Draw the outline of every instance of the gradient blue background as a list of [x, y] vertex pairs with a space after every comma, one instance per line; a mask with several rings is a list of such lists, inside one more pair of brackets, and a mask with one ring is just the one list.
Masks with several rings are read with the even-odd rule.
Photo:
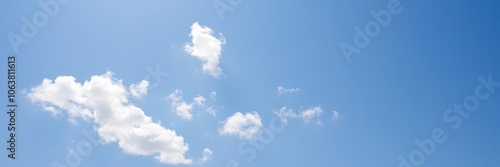
[[[59, 13], [26, 44], [21, 45], [18, 55], [18, 139], [17, 160], [7, 159], [6, 142], [1, 142], [0, 160], [1, 166], [49, 166], [55, 161], [63, 162], [67, 152], [65, 146], [75, 146], [74, 141], [84, 140], [81, 130], [91, 130], [91, 124], [83, 122], [72, 126], [65, 117], [56, 118], [30, 102], [25, 93], [21, 92], [41, 83], [44, 78], [54, 79], [62, 75], [72, 75], [81, 83], [91, 76], [103, 74], [109, 69], [127, 85], [138, 82], [149, 74], [145, 68], [158, 66], [169, 75], [142, 100], [133, 102], [155, 121], [162, 121], [164, 126], [175, 130], [184, 137], [190, 148], [186, 157], [199, 158], [201, 149], [208, 147], [215, 152], [213, 158], [201, 166], [223, 166], [234, 159], [242, 166], [331, 166], [349, 167], [372, 166], [398, 166], [398, 155], [408, 156], [411, 151], [418, 148], [412, 141], [429, 137], [433, 128], [444, 128], [449, 140], [438, 145], [434, 154], [425, 159], [425, 166], [444, 166], [465, 167], [498, 165], [500, 154], [500, 135], [498, 131], [500, 124], [500, 89], [480, 104], [480, 108], [455, 131], [441, 119], [444, 111], [473, 93], [479, 82], [476, 77], [492, 74], [495, 81], [500, 81], [500, 9], [500, 0], [472, 1], [400, 0], [404, 11], [392, 17], [392, 22], [348, 64], [339, 47], [339, 43], [343, 41], [353, 44], [354, 26], [362, 26], [373, 19], [369, 11], [386, 9], [388, 0], [363, 1], [359, 0], [265, 1], [245, 0], [232, 11], [224, 14], [224, 21], [220, 20], [210, 0], [200, 1], [191, 0], [109, 1], [88, 0], [84, 1], [74, 0], [60, 8]], [[237, 111], [245, 112], [256, 111], [261, 115], [264, 127], [268, 127], [274, 111], [284, 106], [299, 110], [318, 105], [325, 111], [321, 126], [294, 121], [281, 132], [274, 134], [274, 140], [249, 163], [245, 159], [249, 156], [238, 154], [238, 145], [243, 142], [232, 136], [220, 136], [217, 131], [219, 122]], [[189, 41], [189, 27], [195, 21], [225, 35], [227, 43], [223, 48], [221, 63], [224, 74], [219, 80], [202, 73], [200, 62], [183, 51], [183, 45]], [[22, 17], [31, 18], [36, 11], [41, 10], [36, 1], [1, 1], [0, 6], [0, 53], [5, 70], [6, 57], [14, 52], [7, 37], [8, 32], [21, 33]], [[181, 120], [170, 111], [170, 106], [165, 97], [176, 89], [182, 89], [186, 99], [216, 91], [218, 95], [216, 105], [224, 106], [216, 118], [196, 115], [192, 121]], [[158, 162], [151, 157], [129, 155], [121, 151], [116, 143], [94, 146], [91, 154], [83, 158], [81, 166], [169, 166]], [[277, 86], [298, 87], [301, 91], [275, 98]], [[1, 141], [7, 141], [7, 115], [3, 111], [0, 116]], [[338, 111], [344, 118], [332, 122], [331, 111]], [[6, 97], [6, 73], [2, 77], [1, 87]], [[5, 110], [6, 99], [2, 103]]]

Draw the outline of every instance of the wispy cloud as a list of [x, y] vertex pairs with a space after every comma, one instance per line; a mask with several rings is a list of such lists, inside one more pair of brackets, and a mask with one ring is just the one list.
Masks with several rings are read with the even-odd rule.
[[205, 111], [209, 114], [213, 116], [214, 117], [216, 117], [218, 110], [214, 107], [208, 107]]
[[[182, 94], [182, 90], [178, 89], [177, 89], [172, 93], [166, 97], [167, 100], [171, 102], [171, 110], [177, 115], [183, 119], [188, 120], [192, 120], [193, 115], [192, 112], [195, 108], [197, 109], [204, 110], [211, 115], [215, 116], [217, 111], [215, 107], [211, 106], [207, 108], [205, 108], [206, 98], [200, 95], [197, 96], [189, 103], [183, 100]], [[216, 92], [211, 92], [214, 93]]]
[[279, 96], [285, 93], [291, 93], [300, 91], [300, 89], [298, 88], [289, 88], [289, 89], [279, 86], [277, 89], [277, 93], [278, 95], [276, 96]]
[[321, 123], [321, 122], [318, 118], [320, 117], [323, 112], [323, 110], [318, 106], [316, 107], [312, 107], [306, 110], [302, 111], [299, 115], [299, 117], [303, 119], [306, 124], [310, 123], [313, 119], [317, 118], [316, 121], [316, 123]]
[[340, 115], [337, 111], [333, 111], [332, 114], [332, 118], [333, 120], [337, 120], [341, 118], [342, 118], [344, 117]]
[[321, 124], [321, 122], [320, 118], [323, 113], [323, 110], [318, 106], [316, 107], [311, 107], [298, 113], [296, 113], [291, 109], [284, 107], [283, 107], [279, 110], [274, 112], [275, 115], [278, 116], [283, 123], [287, 124], [289, 123], [289, 119], [302, 119], [306, 125], [313, 121], [319, 124]]
[[217, 92], [213, 91], [212, 91], [210, 95], [213, 101], [215, 101], [217, 96]]
[[203, 157], [200, 159], [200, 163], [204, 163], [211, 159], [212, 155], [213, 155], [213, 151], [207, 148], [205, 148], [202, 152]]
[[280, 110], [276, 111], [274, 111], [274, 114], [280, 118], [280, 119], [284, 124], [288, 124], [289, 122], [288, 118], [297, 118], [298, 116], [297, 114], [292, 111], [294, 110], [284, 107], [283, 106]]

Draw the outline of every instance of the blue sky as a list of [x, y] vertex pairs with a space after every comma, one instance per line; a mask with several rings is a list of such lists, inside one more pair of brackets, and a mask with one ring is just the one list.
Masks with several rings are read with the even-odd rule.
[[[500, 126], [500, 77], [499, 58], [500, 0], [474, 2], [406, 0], [344, 1], [250, 1], [246, 0], [194, 1], [112, 1], [41, 0], [31, 2], [1, 1], [0, 51], [4, 65], [10, 54], [17, 54], [17, 101], [16, 160], [8, 159], [7, 143], [3, 141], [0, 162], [6, 166], [285, 166], [337, 166], [341, 167], [376, 166], [453, 166], [460, 167], [497, 165], [500, 154], [500, 136], [496, 128]], [[342, 43], [355, 47], [359, 52], [347, 53]], [[26, 44], [12, 42], [13, 34], [25, 39]], [[5, 127], [8, 122], [8, 115], [3, 113], [0, 120]], [[8, 141], [8, 132], [2, 126], [1, 138]], [[26, 30], [26, 24], [33, 24], [37, 31]], [[58, 5], [46, 8], [38, 3]], [[2, 86], [6, 92], [6, 74]], [[381, 17], [373, 17], [371, 10]]]

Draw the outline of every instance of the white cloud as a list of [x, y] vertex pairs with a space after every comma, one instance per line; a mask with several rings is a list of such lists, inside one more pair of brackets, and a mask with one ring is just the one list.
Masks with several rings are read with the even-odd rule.
[[222, 47], [226, 42], [224, 36], [219, 32], [219, 38], [213, 37], [213, 32], [211, 28], [199, 25], [198, 22], [192, 23], [190, 36], [192, 39], [191, 43], [187, 43], [184, 47], [186, 52], [195, 57], [203, 61], [203, 66], [202, 68], [204, 73], [207, 73], [211, 75], [215, 78], [218, 78], [222, 74], [222, 70], [219, 66], [219, 60], [221, 56]]
[[182, 94], [182, 90], [178, 89], [175, 90], [175, 91], [168, 96], [167, 97], [167, 101], [168, 99], [171, 103], [172, 111], [182, 118], [183, 119], [188, 120], [192, 120], [192, 115], [193, 117], [192, 111], [194, 107], [198, 107], [199, 108], [205, 106], [206, 99], [203, 96], [199, 95], [196, 97], [192, 99], [194, 100], [190, 103], [183, 101]]
[[203, 163], [209, 160], [209, 158], [210, 160], [213, 154], [213, 151], [207, 148], [205, 148], [202, 152], [203, 157], [200, 159], [200, 163]]
[[334, 120], [338, 120], [340, 118], [340, 114], [336, 111], [333, 111], [332, 115], [332, 119]]
[[205, 101], [207, 100], [202, 96], [200, 95], [196, 97], [193, 99], [194, 104], [198, 105], [199, 106], [203, 106]]
[[241, 112], [237, 112], [232, 115], [233, 116], [228, 117], [226, 121], [221, 122], [219, 123], [224, 124], [219, 129], [219, 133], [223, 135], [237, 135], [242, 139], [250, 140], [255, 138], [258, 134], [263, 125], [262, 124], [261, 119], [257, 112], [254, 111], [249, 113], [243, 114]]
[[318, 106], [316, 107], [312, 107], [297, 114], [291, 109], [285, 108], [287, 107], [282, 107], [279, 111], [275, 111], [274, 113], [284, 124], [288, 124], [290, 118], [291, 119], [301, 119], [307, 124], [311, 122], [312, 120], [316, 119], [316, 123], [321, 123], [320, 118], [323, 112], [323, 110]]
[[277, 88], [278, 97], [279, 96], [285, 93], [291, 93], [300, 91], [300, 89], [298, 88], [292, 88], [288, 89], [280, 86]]
[[288, 118], [296, 118], [298, 117], [297, 114], [294, 113], [292, 109], [289, 109], [285, 107], [283, 107], [278, 111], [274, 111], [275, 115], [277, 115], [284, 124], [288, 124]]
[[[103, 75], [93, 76], [82, 84], [77, 82], [75, 78], [71, 76], [62, 76], [58, 77], [54, 80], [46, 79], [39, 85], [31, 89], [27, 97], [33, 102], [41, 105], [43, 109], [49, 112], [59, 114], [65, 110], [70, 120], [81, 118], [94, 121], [96, 125], [96, 129], [102, 141], [106, 143], [117, 142], [120, 148], [125, 152], [130, 154], [154, 156], [160, 163], [175, 164], [191, 164], [193, 159], [185, 158], [185, 154], [188, 149], [188, 145], [182, 136], [177, 135], [175, 131], [165, 128], [159, 123], [153, 123], [151, 117], [145, 115], [144, 111], [137, 107], [129, 103], [127, 96], [130, 92], [122, 85], [122, 81], [114, 78], [112, 72], [107, 72]], [[139, 87], [147, 87], [143, 85], [139, 84]]]
[[145, 95], [147, 95], [147, 89], [149, 85], [149, 82], [145, 80], [142, 80], [138, 85], [134, 84], [130, 85], [129, 89], [131, 94], [135, 97], [139, 98]]
[[205, 111], [211, 115], [215, 117], [216, 117], [217, 109], [214, 108], [214, 107], [210, 107], [205, 110]]
[[[299, 117], [303, 119], [306, 124], [310, 122], [312, 119], [317, 118], [319, 118], [323, 112], [321, 108], [319, 106], [317, 107], [312, 107], [306, 110], [301, 112], [299, 116]], [[319, 119], [317, 121], [317, 123], [321, 123]]]
[[36, 87], [31, 90], [33, 93], [28, 94], [28, 96], [32, 102], [39, 102], [38, 104], [46, 111], [50, 112], [54, 115], [58, 115], [62, 114], [60, 110], [67, 110], [68, 118], [71, 122], [75, 122], [75, 118], [82, 118], [86, 120], [93, 118], [93, 111], [87, 106], [82, 104], [87, 103], [89, 99], [84, 95], [84, 91], [82, 88], [82, 84], [75, 82], [75, 78], [71, 76], [60, 76], [54, 81], [48, 79], [44, 79], [40, 85]]
[[217, 92], [213, 91], [212, 90], [210, 97], [211, 95], [212, 100], [214, 100], [215, 101], [217, 96]]
[[193, 106], [188, 104], [184, 102], [180, 102], [182, 103], [177, 104], [174, 109], [177, 115], [181, 117], [183, 119], [187, 120], [191, 120], [192, 118], [191, 110], [193, 109]]
[[187, 120], [191, 120], [192, 119], [192, 115], [191, 110], [193, 109], [193, 105], [189, 104], [185, 103], [187, 102], [182, 101], [182, 90], [177, 89], [166, 98], [171, 101], [171, 106], [173, 111], [179, 116], [183, 119]]

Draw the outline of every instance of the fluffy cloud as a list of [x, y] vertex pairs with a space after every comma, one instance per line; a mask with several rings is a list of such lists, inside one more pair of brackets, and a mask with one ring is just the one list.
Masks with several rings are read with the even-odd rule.
[[192, 102], [188, 104], [182, 99], [182, 91], [183, 90], [177, 89], [166, 98], [171, 102], [172, 110], [175, 113], [183, 119], [187, 120], [191, 120], [192, 118], [192, 110], [193, 110], [195, 106], [204, 106], [205, 104], [206, 99], [204, 97], [200, 95], [194, 98]]
[[178, 105], [174, 107], [176, 108], [174, 109], [177, 115], [186, 120], [191, 120], [192, 118], [191, 110], [193, 109], [193, 106], [184, 102], [180, 102], [182, 103], [176, 104]]
[[255, 138], [258, 134], [263, 125], [262, 124], [261, 119], [257, 112], [254, 111], [249, 113], [243, 114], [241, 112], [237, 112], [232, 115], [233, 116], [228, 117], [226, 121], [220, 122], [223, 126], [219, 129], [219, 133], [223, 135], [237, 135], [242, 139], [250, 140]]
[[68, 115], [69, 119], [73, 121], [77, 118], [81, 118], [94, 121], [96, 125], [96, 129], [102, 141], [106, 143], [117, 142], [120, 148], [126, 153], [138, 155], [154, 156], [160, 163], [175, 164], [192, 164], [192, 159], [186, 158], [184, 155], [188, 149], [188, 144], [184, 142], [184, 138], [176, 134], [174, 130], [166, 129], [158, 123], [152, 122], [151, 117], [145, 115], [144, 111], [128, 102], [127, 94], [134, 95], [133, 90], [138, 95], [142, 95], [147, 93], [147, 82], [143, 81], [135, 86], [131, 86], [129, 91], [123, 86], [122, 81], [114, 78], [112, 72], [107, 72], [103, 75], [93, 76], [88, 80], [83, 83], [78, 83], [74, 77], [70, 76], [62, 76], [58, 77], [54, 80], [44, 79], [41, 84], [31, 89], [28, 93], [28, 98], [34, 103], [41, 105], [43, 109], [54, 114], [61, 114], [64, 110]]
[[130, 85], [129, 89], [132, 96], [139, 98], [145, 95], [147, 95], [147, 89], [149, 85], [149, 82], [145, 80], [143, 80], [138, 84], [134, 84]]
[[318, 106], [316, 107], [310, 107], [309, 109], [301, 111], [301, 112], [297, 114], [291, 109], [285, 108], [287, 107], [282, 107], [279, 111], [275, 111], [274, 114], [279, 117], [282, 122], [288, 125], [289, 119], [301, 119], [307, 124], [311, 122], [311, 121], [315, 119], [316, 121], [316, 123], [321, 123], [320, 118], [323, 112], [323, 110]]
[[[93, 118], [94, 111], [86, 105], [90, 99], [84, 95], [84, 91], [82, 88], [82, 84], [75, 82], [75, 78], [71, 76], [60, 76], [54, 81], [48, 79], [44, 79], [40, 85], [36, 87], [31, 89], [32, 93], [28, 94], [29, 99], [33, 102], [37, 102], [44, 110], [49, 112], [54, 115], [58, 115], [62, 114], [62, 110], [67, 111], [68, 118], [71, 122], [75, 122], [75, 118], [81, 118], [87, 120]], [[117, 100], [123, 100], [122, 98]]]
[[280, 86], [277, 88], [278, 97], [279, 96], [285, 93], [291, 93], [300, 91], [300, 89], [298, 88], [292, 88], [288, 89]]
[[213, 30], [208, 27], [202, 26], [195, 22], [191, 27], [191, 32], [189, 35], [192, 39], [191, 43], [185, 44], [184, 48], [186, 52], [195, 57], [199, 59], [204, 63], [202, 68], [204, 72], [209, 74], [215, 78], [218, 78], [222, 74], [222, 70], [219, 66], [219, 60], [221, 56], [222, 46], [226, 43], [225, 39], [223, 35], [219, 33], [220, 38], [216, 38], [213, 34]]

